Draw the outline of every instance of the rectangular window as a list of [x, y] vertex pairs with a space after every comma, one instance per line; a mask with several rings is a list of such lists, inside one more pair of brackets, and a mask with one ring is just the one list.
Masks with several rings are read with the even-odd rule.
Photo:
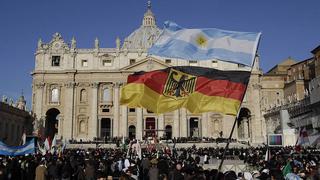
[[88, 60], [82, 60], [81, 63], [82, 68], [83, 67], [87, 67], [88, 65]]
[[60, 66], [60, 56], [52, 56], [52, 66], [56, 66], [54, 67]]
[[129, 112], [135, 112], [135, 108], [129, 108]]
[[189, 63], [190, 66], [197, 66], [198, 64], [198, 62], [193, 60], [190, 60]]
[[137, 61], [134, 59], [130, 59], [130, 63], [129, 61], [130, 65], [131, 65], [135, 63]]
[[112, 66], [112, 61], [110, 60], [104, 60], [103, 59], [102, 64], [104, 67], [108, 66]]
[[110, 112], [110, 109], [108, 108], [104, 108], [103, 107], [102, 112]]
[[218, 61], [214, 61], [216, 60], [212, 61], [212, 67], [218, 67]]
[[172, 60], [171, 62], [171, 59], [165, 59], [165, 63], [170, 64], [171, 64]]

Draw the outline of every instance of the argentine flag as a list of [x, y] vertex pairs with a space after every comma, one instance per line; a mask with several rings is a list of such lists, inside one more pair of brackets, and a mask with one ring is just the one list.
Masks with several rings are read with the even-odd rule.
[[16, 156], [28, 154], [34, 154], [35, 152], [35, 143], [33, 138], [32, 140], [31, 140], [25, 144], [21, 146], [9, 146], [0, 141], [0, 155], [11, 156]]
[[149, 49], [148, 54], [151, 55], [174, 58], [189, 60], [206, 60], [215, 59], [252, 66], [256, 54], [257, 48], [261, 33], [228, 31], [214, 28], [196, 29], [186, 29], [179, 26], [175, 23], [166, 20], [164, 29], [163, 31], [153, 46]]

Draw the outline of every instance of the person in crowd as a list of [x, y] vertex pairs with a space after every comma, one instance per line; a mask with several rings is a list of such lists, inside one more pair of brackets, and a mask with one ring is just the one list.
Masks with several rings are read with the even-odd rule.
[[45, 164], [45, 160], [43, 158], [39, 164], [36, 169], [36, 173], [35, 180], [46, 180], [47, 172], [47, 168]]

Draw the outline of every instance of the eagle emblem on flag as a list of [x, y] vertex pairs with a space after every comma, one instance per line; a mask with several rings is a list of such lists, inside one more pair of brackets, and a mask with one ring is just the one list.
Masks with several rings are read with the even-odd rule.
[[171, 68], [167, 78], [165, 86], [163, 91], [163, 95], [176, 99], [179, 99], [186, 98], [192, 93], [195, 91], [195, 88], [197, 77]]

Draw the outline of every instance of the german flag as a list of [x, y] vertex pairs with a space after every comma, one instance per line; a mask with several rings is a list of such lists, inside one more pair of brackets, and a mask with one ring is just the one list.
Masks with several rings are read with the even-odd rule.
[[246, 90], [250, 75], [250, 72], [246, 71], [223, 71], [210, 68], [187, 66], [179, 66], [175, 67], [170, 67], [165, 69], [148, 72], [138, 72], [128, 76], [127, 84], [121, 89], [121, 96], [120, 103], [123, 105], [127, 104], [130, 107], [143, 107], [155, 113], [163, 113], [172, 111], [184, 107], [192, 113], [214, 112], [218, 112], [231, 115], [236, 115], [240, 106], [241, 102]]

